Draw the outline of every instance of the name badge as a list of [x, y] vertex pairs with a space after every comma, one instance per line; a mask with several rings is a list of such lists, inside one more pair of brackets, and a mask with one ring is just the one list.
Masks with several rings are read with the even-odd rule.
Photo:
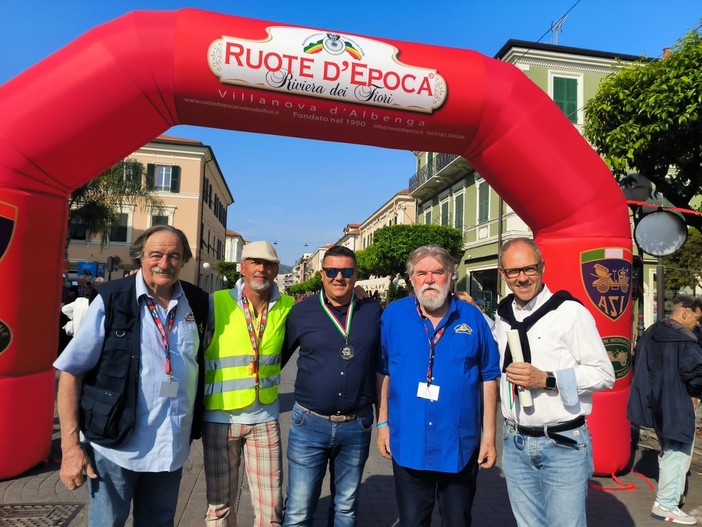
[[160, 397], [173, 398], [177, 397], [179, 384], [177, 381], [162, 381], [160, 389]]
[[418, 385], [417, 396], [418, 397], [426, 399], [433, 401], [437, 401], [439, 397], [440, 386], [432, 384], [427, 386], [426, 382], [419, 381]]

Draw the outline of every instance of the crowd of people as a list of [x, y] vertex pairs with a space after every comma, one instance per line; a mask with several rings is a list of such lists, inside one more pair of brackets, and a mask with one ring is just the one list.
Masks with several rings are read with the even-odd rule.
[[[591, 313], [567, 291], [552, 292], [542, 280], [546, 263], [533, 239], [515, 238], [500, 247], [497, 267], [511, 293], [500, 302], [494, 323], [464, 295], [453, 294], [457, 271], [451, 254], [437, 245], [420, 246], [407, 258], [406, 274], [414, 293], [382, 307], [376, 299], [356, 289], [358, 270], [354, 251], [340, 245], [328, 249], [322, 261], [322, 290], [301, 300], [280, 292], [275, 282], [280, 261], [273, 245], [263, 240], [247, 244], [242, 251], [241, 277], [233, 288], [209, 294], [179, 278], [181, 269], [192, 256], [185, 234], [169, 225], [148, 228], [130, 247], [130, 256], [138, 271], [134, 276], [99, 285], [71, 341], [54, 364], [60, 373], [57, 403], [61, 429], [61, 482], [71, 490], [87, 483], [90, 527], [123, 526], [131, 510], [135, 526], [173, 526], [182, 470], [193, 439], [202, 437], [207, 503], [202, 505], [205, 526], [235, 526], [239, 470], [243, 456], [257, 526], [310, 526], [325, 477], [330, 476], [331, 500], [328, 525], [343, 527], [357, 525], [359, 490], [375, 426], [379, 453], [392, 463], [400, 526], [428, 526], [437, 504], [444, 526], [470, 526], [478, 471], [495, 466], [499, 439], [511, 508], [520, 527], [585, 526], [587, 483], [593, 472], [591, 440], [585, 417], [591, 412], [593, 392], [613, 387], [615, 375]], [[702, 312], [699, 298], [677, 297], [671, 321], [656, 323], [639, 342], [630, 413], [633, 422], [655, 428], [661, 439], [661, 482], [652, 515], [668, 522], [691, 523], [680, 509], [680, 475], [689, 463], [691, 445], [688, 412], [702, 387], [702, 352], [695, 334]], [[278, 392], [282, 368], [296, 355], [297, 369], [287, 451], [287, 487], [283, 493], [283, 462]], [[504, 418], [502, 434], [497, 434], [498, 403]]]

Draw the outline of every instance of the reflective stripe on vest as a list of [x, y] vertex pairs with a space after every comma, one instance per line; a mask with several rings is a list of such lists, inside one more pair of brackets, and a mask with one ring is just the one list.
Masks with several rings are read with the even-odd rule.
[[257, 394], [261, 403], [268, 404], [276, 400], [280, 381], [281, 350], [284, 338], [285, 321], [294, 303], [294, 298], [282, 294], [269, 310], [266, 326], [262, 340], [259, 344], [259, 384], [256, 386], [256, 376], [250, 368], [253, 351], [246, 325], [244, 312], [228, 290], [214, 292], [213, 298], [215, 327], [211, 342], [205, 353], [205, 407], [209, 410], [234, 410], [244, 408], [254, 402]]

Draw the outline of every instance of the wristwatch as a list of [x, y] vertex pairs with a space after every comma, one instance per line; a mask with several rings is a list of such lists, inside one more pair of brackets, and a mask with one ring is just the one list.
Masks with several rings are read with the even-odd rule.
[[556, 387], [556, 378], [553, 372], [547, 371], [546, 374], [547, 374], [545, 390], [554, 390]]

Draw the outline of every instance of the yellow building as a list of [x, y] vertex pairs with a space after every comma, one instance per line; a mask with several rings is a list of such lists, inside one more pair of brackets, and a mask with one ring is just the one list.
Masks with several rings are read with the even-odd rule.
[[[186, 234], [194, 257], [185, 266], [181, 274], [182, 279], [196, 284], [209, 291], [221, 288], [222, 278], [215, 273], [215, 261], [225, 260], [225, 249], [227, 209], [234, 201], [211, 147], [199, 141], [161, 135], [127, 157], [138, 161], [145, 166], [147, 180], [152, 181], [162, 205], [159, 209], [124, 204], [121, 208], [119, 226], [114, 229], [102, 248], [99, 237], [86, 238], [85, 231], [80, 225], [69, 225], [70, 242], [67, 249], [69, 280], [74, 281], [87, 270], [93, 277], [104, 276], [106, 280], [120, 278], [133, 266], [128, 254], [129, 246], [145, 229], [157, 224], [168, 224], [180, 229]], [[108, 257], [118, 257], [119, 264], [110, 272], [108, 266]]]

